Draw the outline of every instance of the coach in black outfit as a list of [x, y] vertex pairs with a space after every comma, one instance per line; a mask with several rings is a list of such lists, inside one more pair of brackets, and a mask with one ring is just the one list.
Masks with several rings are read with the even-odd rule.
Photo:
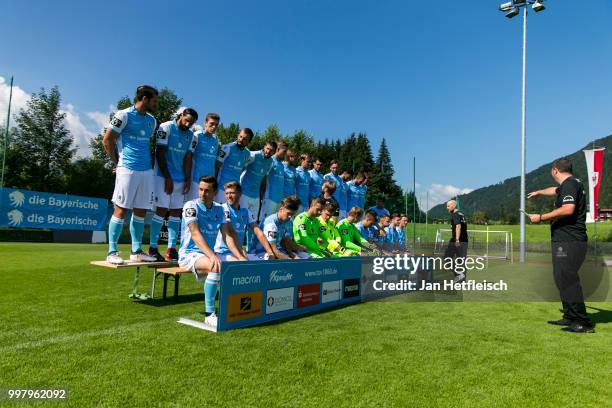
[[536, 224], [545, 221], [551, 221], [551, 236], [553, 273], [556, 285], [559, 290], [563, 308], [563, 319], [547, 322], [551, 324], [566, 326], [562, 330], [575, 333], [594, 332], [594, 326], [587, 314], [578, 272], [586, 256], [587, 249], [586, 218], [586, 202], [584, 189], [582, 183], [572, 175], [572, 162], [567, 158], [562, 158], [554, 161], [551, 171], [552, 178], [560, 185], [536, 191], [528, 194], [530, 199], [540, 195], [547, 196], [556, 196], [555, 205], [555, 210], [544, 214], [533, 214], [529, 215], [531, 222]]
[[[467, 222], [464, 214], [456, 208], [456, 200], [449, 200], [446, 205], [448, 210], [451, 214], [451, 218], [450, 222], [451, 226], [451, 237], [444, 256], [446, 258], [450, 257], [455, 259], [458, 258], [465, 258], [467, 255], [468, 243]], [[465, 280], [465, 274], [455, 272], [455, 281], [458, 282]]]

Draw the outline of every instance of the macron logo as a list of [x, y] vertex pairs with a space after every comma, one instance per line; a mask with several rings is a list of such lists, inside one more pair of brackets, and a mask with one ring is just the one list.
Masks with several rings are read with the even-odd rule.
[[25, 197], [23, 193], [19, 191], [14, 191], [9, 194], [9, 198], [11, 202], [12, 205], [16, 207], [20, 207], [24, 204], [25, 200]]
[[276, 282], [274, 283], [281, 282], [286, 282], [292, 279], [292, 274], [288, 272], [283, 272], [280, 270], [273, 270], [270, 274], [270, 282]]
[[16, 209], [14, 209], [7, 213], [8, 220], [8, 224], [12, 226], [17, 226], [21, 224], [23, 220], [23, 213]]

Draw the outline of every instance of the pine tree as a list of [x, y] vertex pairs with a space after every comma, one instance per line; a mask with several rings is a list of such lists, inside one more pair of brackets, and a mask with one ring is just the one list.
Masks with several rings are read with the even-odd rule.
[[16, 114], [17, 133], [14, 143], [15, 149], [21, 156], [23, 160], [20, 187], [40, 191], [63, 191], [65, 184], [65, 173], [76, 150], [72, 145], [73, 139], [64, 122], [66, 114], [60, 112], [61, 96], [57, 86], [46, 92], [44, 88], [38, 93], [33, 93], [25, 109]]

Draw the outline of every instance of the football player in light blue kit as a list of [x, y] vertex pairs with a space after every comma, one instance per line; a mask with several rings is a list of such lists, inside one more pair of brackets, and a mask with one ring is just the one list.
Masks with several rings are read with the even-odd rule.
[[[340, 203], [340, 219], [345, 219], [351, 207], [348, 207], [348, 201], [349, 187], [347, 183], [350, 181], [351, 175], [350, 171], [344, 170], [341, 175], [341, 178], [343, 183], [342, 190], [340, 196], [342, 201]], [[341, 209], [344, 208], [344, 211]]]
[[286, 153], [284, 163], [283, 161], [284, 171], [284, 177], [283, 198], [293, 195], [296, 195], [296, 170], [295, 163], [297, 159], [297, 153], [291, 149], [288, 149]]
[[408, 223], [408, 218], [405, 214], [401, 214], [399, 224], [396, 228], [396, 229], [398, 236], [398, 249], [403, 252], [407, 249], [406, 243], [406, 239], [405, 230]]
[[[230, 181], [240, 182], [240, 176], [246, 165], [250, 156], [250, 152], [247, 147], [254, 135], [252, 130], [248, 128], [243, 128], [240, 131], [235, 142], [229, 143], [222, 146], [217, 157], [216, 168], [217, 179], [221, 187]], [[219, 203], [225, 202], [225, 196], [222, 188], [220, 187], [214, 200]]]
[[384, 229], [386, 234], [385, 245], [385, 249], [389, 251], [393, 251], [395, 252], [399, 251], [399, 236], [396, 228], [399, 226], [400, 218], [399, 214], [392, 214], [390, 224]]
[[204, 121], [204, 125], [202, 129], [194, 130], [197, 141], [196, 147], [193, 155], [192, 186], [189, 195], [189, 199], [194, 199], [198, 198], [199, 190], [199, 179], [204, 176], [216, 176], [215, 166], [219, 150], [219, 142], [215, 135], [220, 122], [220, 116], [216, 113], [208, 113]]
[[109, 223], [109, 245], [107, 261], [112, 264], [124, 264], [123, 259], [119, 256], [117, 245], [128, 210], [132, 210], [130, 229], [132, 247], [130, 261], [139, 262], [151, 262], [156, 260], [142, 251], [141, 245], [144, 228], [144, 219], [147, 210], [151, 210], [153, 198], [153, 172], [151, 164], [150, 143], [157, 124], [156, 119], [150, 114], [157, 109], [158, 91], [152, 87], [144, 85], [137, 88], [135, 105], [115, 113], [103, 137], [104, 148], [110, 159], [116, 167], [116, 178], [112, 201], [114, 205], [114, 211]]
[[359, 202], [360, 208], [364, 208], [365, 211], [365, 208], [366, 196], [368, 188], [367, 185], [369, 180], [368, 176], [369, 177], [367, 173], [363, 173], [364, 175], [364, 179], [362, 183], [360, 184], [359, 188], [360, 192], [359, 197]]
[[336, 200], [338, 202], [340, 214], [339, 215], [339, 219], [342, 219], [346, 217], [346, 191], [345, 193], [346, 184], [338, 174], [339, 168], [339, 164], [337, 160], [332, 160], [330, 163], [330, 172], [325, 175], [323, 180], [330, 180], [334, 182], [336, 186], [333, 196]]
[[270, 251], [264, 248], [260, 240], [255, 250], [255, 256], [261, 259], [305, 259], [310, 258], [309, 254], [305, 252], [306, 248], [294, 242], [293, 235], [293, 227], [292, 218], [297, 212], [300, 206], [300, 200], [294, 195], [284, 198], [280, 203], [277, 213], [272, 214], [261, 221], [260, 226], [264, 236], [270, 246]]
[[362, 190], [361, 186], [365, 179], [364, 173], [358, 172], [354, 179], [346, 183], [347, 185], [347, 198], [348, 208], [357, 207], [363, 209], [364, 201], [362, 201]]
[[321, 174], [322, 162], [320, 158], [316, 158], [313, 163], [313, 168], [309, 172], [310, 176], [309, 201], [321, 195], [322, 191], [323, 179], [323, 175]]
[[[249, 230], [256, 236], [259, 243], [268, 254], [273, 254], [269, 245], [261, 230], [253, 213], [248, 208], [240, 206], [241, 193], [242, 189], [240, 184], [236, 182], [228, 182], [224, 187], [224, 191], [226, 198], [226, 202], [222, 204], [227, 223], [230, 222], [236, 234], [235, 241], [241, 244], [244, 240]], [[262, 259], [251, 254], [249, 255], [241, 246], [238, 248], [242, 257], [236, 257], [229, 249], [223, 240], [221, 234], [218, 234], [214, 251], [219, 257], [223, 261], [257, 260]]]
[[296, 194], [301, 202], [301, 206], [299, 212], [305, 211], [309, 207], [310, 201], [310, 174], [308, 170], [310, 162], [310, 156], [304, 153], [300, 155], [300, 166], [297, 167], [296, 172]]
[[240, 178], [240, 184], [242, 189], [242, 193], [240, 199], [240, 206], [246, 208], [253, 213], [256, 219], [259, 215], [260, 205], [262, 201], [266, 185], [266, 177], [269, 173], [273, 165], [273, 156], [276, 152], [277, 148], [277, 144], [273, 141], [267, 142], [262, 150], [251, 152], [246, 168]]
[[199, 188], [199, 199], [187, 201], [183, 207], [182, 231], [181, 246], [179, 250], [179, 266], [184, 269], [193, 272], [197, 280], [201, 283], [203, 274], [208, 273], [204, 284], [205, 306], [205, 323], [216, 328], [217, 324], [217, 318], [215, 312], [215, 299], [220, 279], [221, 261], [213, 250], [219, 233], [229, 249], [237, 258], [241, 258], [242, 254], [239, 248], [240, 244], [235, 241], [236, 233], [230, 223], [227, 222], [222, 205], [213, 201], [218, 187], [217, 180], [212, 176], [205, 176], [200, 179]]
[[272, 158], [272, 165], [270, 171], [265, 179], [266, 187], [264, 198], [261, 207], [260, 219], [264, 219], [278, 211], [281, 200], [284, 198], [284, 168], [283, 161], [287, 150], [287, 146], [285, 142], [280, 139], [277, 143], [277, 149]]
[[[194, 109], [186, 108], [180, 113], [176, 119], [161, 124], [157, 132], [156, 151], [154, 197], [155, 213], [151, 221], [149, 255], [155, 257], [157, 261], [178, 261], [178, 253], [176, 249], [176, 244], [180, 228], [182, 207], [185, 201], [185, 195], [189, 193], [191, 186], [192, 154], [197, 144], [197, 140], [190, 129], [197, 120], [198, 114]], [[161, 256], [158, 250], [158, 241], [165, 215], [169, 214], [167, 226], [168, 232], [166, 257]]]
[[383, 196], [379, 196], [376, 200], [376, 205], [369, 208], [371, 209], [368, 209], [376, 213], [378, 220], [383, 215], [390, 216], [390, 214], [388, 210], [384, 207], [385, 203], [385, 199]]

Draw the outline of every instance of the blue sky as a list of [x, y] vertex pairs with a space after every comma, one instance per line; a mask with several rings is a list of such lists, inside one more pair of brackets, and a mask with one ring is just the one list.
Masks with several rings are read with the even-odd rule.
[[[433, 203], [456, 190], [482, 187], [519, 174], [520, 161], [520, 95], [522, 19], [507, 20], [497, 9], [500, 1], [454, 2], [288, 1], [198, 1], [181, 4], [157, 1], [107, 2], [43, 1], [5, 3], [0, 21], [0, 77], [14, 75], [23, 99], [41, 87], [59, 86], [75, 138], [84, 140], [99, 129], [99, 123], [119, 97], [132, 93], [137, 84], [148, 83], [173, 89], [200, 112], [220, 111], [222, 120], [261, 130], [275, 122], [285, 134], [302, 128], [319, 139], [344, 137], [353, 132], [367, 132], [375, 151], [384, 136], [388, 141], [398, 180], [403, 187], [412, 183], [412, 156], [417, 156], [418, 195], [430, 188]], [[528, 170], [581, 147], [590, 140], [612, 134], [612, 2], [605, 0], [578, 2], [550, 0], [544, 13], [529, 13], [528, 41]], [[1, 116], [6, 107], [0, 103]]]

